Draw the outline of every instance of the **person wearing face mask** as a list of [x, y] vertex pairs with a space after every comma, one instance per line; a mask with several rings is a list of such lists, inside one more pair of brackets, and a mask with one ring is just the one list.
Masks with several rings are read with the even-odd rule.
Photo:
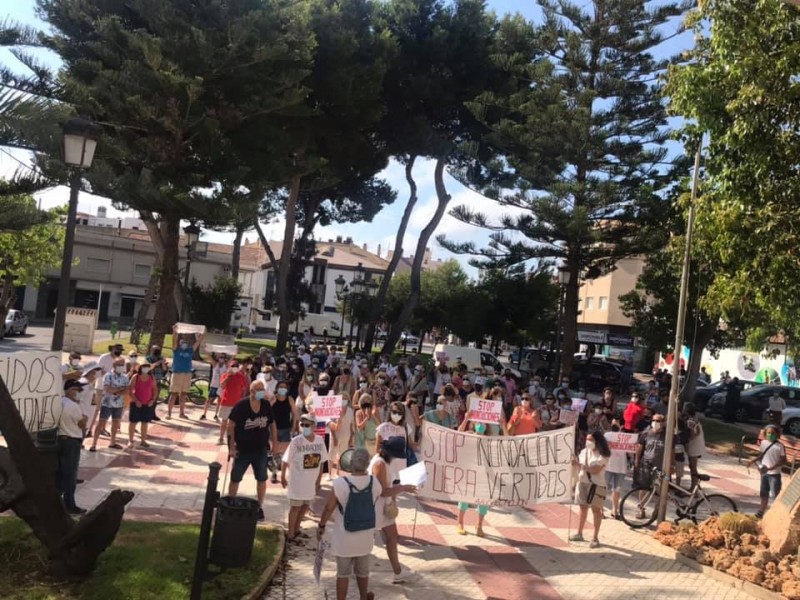
[[543, 430], [553, 429], [557, 425], [559, 412], [556, 406], [556, 400], [555, 395], [551, 393], [547, 393], [545, 397], [545, 402], [543, 406], [540, 410], [540, 415], [543, 425]]
[[139, 360], [138, 352], [135, 350], [131, 350], [128, 355], [128, 360], [126, 363], [126, 375], [132, 376], [134, 369], [138, 364]]
[[760, 510], [755, 514], [756, 518], [762, 518], [768, 507], [771, 495], [773, 501], [780, 494], [782, 487], [782, 467], [788, 463], [785, 446], [779, 440], [779, 428], [773, 424], [769, 424], [764, 429], [764, 439], [761, 443], [759, 455], [747, 463], [748, 467], [755, 465], [759, 471], [761, 480], [760, 489]]
[[409, 438], [406, 426], [406, 416], [405, 407], [402, 402], [393, 402], [389, 408], [389, 421], [381, 424], [376, 431], [377, 446], [380, 448], [383, 441], [395, 438], [402, 439], [404, 443], [404, 447], [402, 456], [394, 456], [391, 462], [390, 469], [390, 481], [395, 481], [398, 477], [398, 472], [407, 467], [407, 451], [409, 447]]
[[267, 398], [271, 401], [273, 400], [276, 387], [278, 382], [275, 378], [275, 371], [273, 367], [269, 365], [265, 365], [261, 368], [261, 372], [256, 375], [256, 380], [262, 382], [267, 393]]
[[297, 396], [305, 405], [308, 410], [310, 408], [317, 378], [316, 372], [313, 367], [307, 367], [302, 374], [302, 379], [298, 386], [298, 392]]
[[124, 406], [124, 394], [129, 388], [129, 380], [125, 372], [125, 358], [119, 357], [114, 362], [112, 372], [106, 374], [103, 378], [103, 394], [98, 423], [95, 429], [92, 445], [89, 452], [95, 452], [99, 436], [110, 418], [112, 422], [109, 448], [116, 449], [123, 449], [121, 445], [116, 442], [116, 436], [119, 428]]
[[541, 377], [537, 375], [533, 377], [528, 388], [528, 393], [531, 397], [536, 408], [545, 402], [546, 392], [541, 383]]
[[[276, 385], [273, 395], [268, 390], [265, 395], [272, 407], [277, 433], [277, 445], [270, 468], [272, 472], [272, 483], [277, 483], [277, 473], [281, 466], [280, 464], [281, 458], [292, 438], [292, 433], [299, 433], [300, 413], [293, 400], [288, 395], [288, 386], [284, 381]], [[266, 390], [266, 382], [259, 380], [264, 385]]]
[[[465, 432], [471, 432], [477, 435], [488, 436], [493, 436], [502, 435], [502, 429], [493, 424], [488, 424], [480, 422], [474, 422], [466, 418], [458, 428], [458, 431]], [[462, 535], [468, 534], [464, 527], [465, 516], [471, 505], [466, 502], [458, 502], [457, 534]], [[477, 504], [475, 507], [478, 514], [478, 523], [475, 534], [479, 537], [484, 537], [483, 524], [485, 517], [488, 513], [488, 506]]]
[[204, 405], [204, 411], [199, 420], [206, 420], [209, 406], [217, 401], [214, 418], [215, 422], [219, 420], [219, 392], [221, 377], [227, 370], [226, 364], [227, 360], [226, 355], [222, 354], [218, 356], [212, 352], [210, 364], [211, 374], [208, 395]]
[[558, 398], [560, 391], [564, 394], [569, 397], [570, 395], [570, 387], [571, 381], [568, 376], [562, 376], [560, 386], [554, 388], [553, 393]]
[[319, 492], [322, 473], [322, 466], [328, 459], [328, 454], [323, 438], [314, 432], [315, 422], [311, 415], [303, 415], [300, 419], [301, 434], [293, 438], [283, 454], [281, 466], [281, 486], [286, 489], [290, 507], [288, 517], [287, 542], [295, 543], [308, 536], [300, 532], [300, 527], [312, 501]]
[[377, 429], [381, 422], [372, 398], [370, 394], [363, 394], [360, 398], [359, 408], [355, 413], [355, 441], [356, 447], [361, 447], [367, 449], [371, 456], [377, 452]]
[[[665, 417], [656, 413], [652, 418], [651, 426], [639, 435], [635, 458], [635, 466], [634, 475], [643, 480], [647, 479], [654, 468], [662, 469], [665, 450], [665, 441], [666, 433], [664, 423]], [[645, 507], [640, 507], [637, 518], [646, 518]]]
[[414, 398], [416, 402], [422, 406], [424, 406], [428, 391], [428, 386], [423, 365], [416, 365], [414, 369], [414, 373], [409, 385], [409, 392]]
[[374, 404], [370, 388], [370, 384], [368, 379], [364, 377], [358, 377], [356, 390], [353, 396], [353, 404], [356, 409], [362, 403], [362, 397], [367, 398], [370, 404]]
[[56, 475], [56, 487], [68, 513], [74, 515], [85, 514], [86, 510], [77, 506], [75, 500], [75, 492], [83, 437], [83, 433], [87, 425], [87, 418], [81, 411], [78, 395], [83, 388], [83, 384], [73, 379], [64, 383], [64, 393], [61, 400], [62, 410], [58, 424], [58, 463]]
[[81, 361], [82, 357], [80, 353], [76, 352], [71, 352], [69, 356], [68, 362], [61, 367], [62, 378], [63, 382], [72, 379], [79, 379], [81, 376]]
[[599, 546], [599, 533], [606, 494], [605, 477], [605, 471], [611, 452], [602, 431], [594, 431], [586, 435], [585, 447], [576, 458], [574, 456], [572, 463], [574, 467], [579, 469], [578, 482], [575, 490], [575, 494], [579, 508], [579, 522], [576, 534], [570, 536], [570, 541], [584, 542], [583, 532], [590, 507], [592, 511], [594, 529], [590, 547], [595, 548]]
[[168, 402], [167, 419], [171, 419], [172, 410], [176, 400], [179, 404], [179, 417], [186, 420], [185, 408], [188, 392], [191, 384], [192, 372], [192, 362], [194, 354], [199, 349], [205, 334], [196, 335], [194, 344], [190, 344], [186, 338], [177, 332], [177, 325], [173, 325], [173, 359]]
[[[256, 482], [257, 497], [259, 505], [263, 505], [266, 491], [270, 453], [270, 448], [277, 448], [277, 434], [272, 409], [266, 398], [266, 393], [261, 382], [256, 381], [249, 384], [249, 395], [237, 403], [232, 409], [228, 420], [229, 458], [234, 460], [231, 472], [231, 479], [227, 495], [233, 497], [237, 496], [239, 485], [247, 469], [252, 467]], [[263, 508], [259, 508], [258, 520], [264, 521]]]
[[515, 407], [513, 414], [508, 422], [506, 431], [507, 435], [526, 435], [536, 433], [542, 429], [542, 420], [538, 409], [534, 409], [532, 397], [526, 393], [521, 396], [521, 404]]
[[586, 419], [587, 421], [587, 429], [591, 431], [599, 430], [605, 432], [609, 431], [611, 425], [604, 412], [602, 404], [603, 403], [595, 402], [589, 414]]
[[137, 423], [141, 423], [140, 438], [140, 444], [142, 448], [149, 448], [147, 440], [148, 427], [155, 412], [155, 405], [158, 394], [158, 388], [154, 377], [150, 374], [151, 368], [148, 363], [134, 367], [130, 383], [132, 397], [129, 412], [128, 448], [133, 448], [135, 430]]
[[419, 411], [419, 407], [412, 396], [407, 395], [404, 402], [405, 410], [405, 419], [410, 441], [411, 439], [413, 447], [419, 438], [421, 423], [422, 425], [422, 418]]
[[331, 421], [328, 423], [331, 439], [331, 464], [329, 468], [330, 477], [334, 477], [334, 472], [339, 475], [339, 461], [343, 453], [354, 446], [355, 426], [354, 412], [350, 404], [350, 396], [345, 393], [342, 396], [342, 404], [339, 418]]
[[424, 420], [449, 429], [455, 429], [459, 426], [457, 420], [452, 414], [446, 410], [446, 405], [447, 399], [441, 394], [437, 399], [436, 408], [425, 412], [423, 416]]
[[228, 427], [228, 420], [234, 406], [246, 396], [250, 382], [246, 374], [242, 371], [238, 362], [236, 359], [232, 359], [229, 363], [226, 371], [221, 375], [220, 384], [221, 391], [219, 413], [221, 419], [219, 432], [218, 445], [223, 445], [225, 433]]
[[642, 420], [645, 411], [643, 398], [641, 396], [638, 392], [634, 392], [631, 396], [630, 402], [627, 405], [623, 413], [623, 423], [624, 421], [623, 431], [631, 433], [636, 431], [636, 428], [640, 420]]
[[339, 371], [334, 380], [333, 389], [335, 394], [340, 394], [344, 392], [348, 393], [351, 398], [355, 396], [356, 388], [356, 381], [347, 367]]

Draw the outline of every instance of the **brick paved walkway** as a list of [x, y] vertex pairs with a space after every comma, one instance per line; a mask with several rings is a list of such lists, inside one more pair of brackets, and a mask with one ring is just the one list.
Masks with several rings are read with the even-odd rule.
[[[601, 529], [602, 548], [590, 549], [587, 543], [566, 543], [570, 527], [570, 506], [543, 505], [530, 509], [492, 509], [486, 519], [486, 538], [474, 536], [475, 513], [468, 514], [466, 537], [456, 534], [454, 505], [403, 497], [400, 503], [401, 562], [419, 575], [414, 581], [401, 585], [391, 585], [391, 570], [383, 547], [374, 548], [371, 587], [379, 599], [532, 599], [675, 598], [744, 599], [750, 596], [685, 567], [670, 558], [670, 552], [652, 540], [647, 532], [632, 531], [621, 522], [605, 519]], [[87, 482], [78, 487], [78, 505], [88, 508], [99, 502], [112, 487], [129, 489], [137, 493], [125, 516], [130, 519], [199, 522], [209, 461], [226, 462], [227, 451], [218, 445], [215, 421], [196, 421], [200, 409], [188, 408], [191, 420], [164, 421], [151, 427], [151, 448], [116, 451], [107, 448], [107, 438], [101, 438], [97, 453], [82, 452], [81, 475]], [[289, 547], [287, 564], [266, 594], [267, 598], [296, 600], [334, 598], [335, 564], [329, 557], [324, 564], [322, 586], [317, 586], [312, 576], [313, 544]], [[742, 511], [756, 511], [757, 479], [729, 457], [712, 457], [701, 460], [701, 470], [715, 477], [708, 485], [733, 497]], [[287, 512], [285, 493], [279, 486], [269, 484], [265, 509], [269, 521], [285, 523]], [[255, 495], [255, 485], [249, 474], [240, 488], [243, 495]], [[313, 535], [316, 525], [307, 520], [304, 530]], [[574, 533], [578, 509], [574, 509], [570, 528]], [[123, 423], [122, 444], [127, 438], [127, 423]], [[323, 500], [318, 497], [314, 507], [319, 513]], [[353, 580], [350, 597], [357, 598]]]

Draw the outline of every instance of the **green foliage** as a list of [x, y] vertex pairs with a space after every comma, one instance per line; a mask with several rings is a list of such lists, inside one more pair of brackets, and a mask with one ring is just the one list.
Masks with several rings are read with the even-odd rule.
[[720, 260], [714, 281], [701, 303], [721, 312], [725, 320], [756, 317], [762, 321], [764, 337], [783, 329], [791, 343], [800, 333], [800, 284], [795, 276], [800, 262], [800, 238], [793, 224], [800, 209], [800, 180], [795, 169], [800, 159], [800, 144], [795, 133], [800, 125], [800, 21], [796, 6], [771, 0], [707, 0], [690, 15], [697, 42], [687, 64], [670, 69], [667, 89], [671, 112], [688, 120], [683, 132], [685, 141], [695, 144], [703, 131], [709, 134], [704, 163], [703, 194], [698, 203], [696, 245]]
[[234, 278], [216, 276], [212, 285], [200, 286], [193, 280], [189, 287], [188, 294], [189, 308], [192, 322], [206, 325], [208, 329], [225, 331], [229, 327], [231, 316], [237, 305], [238, 299], [241, 293], [241, 286]]
[[727, 531], [740, 535], [745, 533], [754, 534], [759, 534], [758, 522], [752, 516], [736, 512], [727, 512], [719, 516], [718, 522], [720, 530]]

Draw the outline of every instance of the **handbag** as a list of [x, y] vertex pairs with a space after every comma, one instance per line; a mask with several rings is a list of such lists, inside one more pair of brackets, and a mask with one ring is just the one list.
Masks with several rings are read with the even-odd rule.
[[393, 499], [391, 499], [384, 504], [384, 517], [391, 520], [396, 519], [399, 514], [399, 509]]

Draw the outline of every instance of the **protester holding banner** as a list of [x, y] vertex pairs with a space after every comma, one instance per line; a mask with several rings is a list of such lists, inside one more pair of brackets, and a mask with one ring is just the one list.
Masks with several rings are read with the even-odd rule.
[[109, 448], [122, 450], [122, 446], [116, 442], [116, 436], [119, 429], [124, 406], [124, 394], [129, 390], [129, 381], [125, 371], [125, 358], [119, 357], [113, 361], [113, 370], [103, 377], [103, 394], [98, 423], [95, 429], [92, 445], [88, 451], [95, 452], [99, 436], [110, 418], [112, 423]]
[[382, 441], [379, 447], [378, 453], [372, 457], [369, 467], [368, 472], [376, 478], [381, 485], [382, 493], [375, 506], [376, 514], [376, 528], [381, 530], [386, 547], [388, 557], [394, 573], [393, 584], [402, 583], [412, 576], [413, 572], [400, 564], [398, 552], [398, 541], [399, 535], [395, 521], [399, 512], [395, 499], [398, 494], [405, 493], [414, 493], [417, 489], [411, 485], [394, 485], [396, 478], [393, 474], [400, 472], [395, 463], [402, 457], [403, 466], [405, 466], [405, 441], [398, 435]]
[[423, 416], [424, 420], [449, 429], [455, 429], [459, 426], [457, 420], [452, 414], [446, 410], [446, 398], [443, 396], [439, 396], [437, 400], [436, 408], [425, 412]]
[[594, 529], [590, 547], [594, 548], [599, 546], [599, 532], [603, 516], [602, 513], [606, 495], [605, 478], [605, 470], [611, 453], [603, 433], [599, 431], [595, 431], [586, 435], [585, 447], [573, 461], [573, 465], [579, 468], [578, 483], [576, 487], [576, 498], [579, 505], [579, 521], [577, 533], [570, 537], [570, 541], [584, 541], [583, 533], [590, 506], [592, 511]]
[[[500, 426], [482, 422], [475, 422], [466, 418], [459, 428], [459, 431], [470, 431], [478, 435], [489, 436], [502, 435], [503, 430]], [[471, 505], [463, 501], [458, 501], [457, 533], [460, 535], [466, 535], [466, 531], [464, 527], [464, 518]], [[478, 523], [475, 534], [479, 537], [484, 537], [483, 524], [486, 514], [488, 514], [488, 506], [476, 503], [475, 507], [478, 514]], [[503, 414], [502, 408], [500, 413]]]
[[521, 400], [521, 404], [515, 408], [513, 413], [508, 422], [506, 432], [509, 435], [524, 435], [536, 433], [542, 429], [542, 420], [538, 409], [533, 408], [533, 399], [529, 393], [523, 393]]

